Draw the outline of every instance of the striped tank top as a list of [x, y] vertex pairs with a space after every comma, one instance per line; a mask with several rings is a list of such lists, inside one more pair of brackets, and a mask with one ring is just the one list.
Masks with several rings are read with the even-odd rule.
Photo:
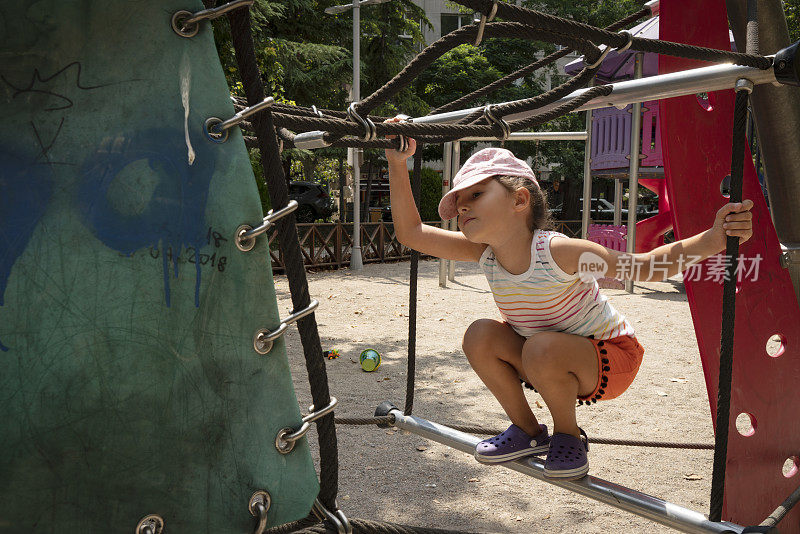
[[583, 282], [577, 274], [567, 274], [554, 261], [550, 252], [550, 241], [554, 238], [567, 238], [563, 234], [553, 231], [535, 230], [531, 247], [531, 266], [525, 273], [514, 275], [505, 270], [496, 259], [491, 247], [487, 247], [478, 262], [485, 274], [502, 317], [517, 333], [526, 338], [539, 331], [557, 331], [599, 339], [608, 339], [624, 335], [634, 336], [634, 328], [608, 301], [607, 297], [601, 294], [596, 281]]

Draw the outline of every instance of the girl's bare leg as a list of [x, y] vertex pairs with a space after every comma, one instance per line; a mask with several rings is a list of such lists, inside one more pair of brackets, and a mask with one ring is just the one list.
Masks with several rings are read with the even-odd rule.
[[[523, 347], [527, 341], [506, 324], [492, 319], [481, 319], [472, 323], [463, 336], [463, 349], [471, 366], [499, 402], [511, 421], [531, 436], [535, 436], [540, 433], [539, 423], [531, 410], [519, 381], [521, 376], [524, 380], [526, 376], [523, 367]], [[573, 395], [573, 406], [576, 399]]]
[[560, 332], [540, 332], [527, 339], [522, 349], [522, 366], [525, 372], [523, 376], [531, 377], [529, 381], [537, 390], [547, 405], [553, 419], [553, 433], [564, 433], [579, 437], [579, 432], [575, 413], [576, 397], [592, 394], [597, 384], [599, 374], [597, 357], [593, 343], [584, 337]]

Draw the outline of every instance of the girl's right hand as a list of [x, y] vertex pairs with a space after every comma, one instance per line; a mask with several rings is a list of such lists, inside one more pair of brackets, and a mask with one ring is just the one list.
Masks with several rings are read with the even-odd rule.
[[[413, 138], [407, 137], [408, 148], [404, 152], [394, 149], [386, 149], [385, 152], [387, 160], [389, 164], [403, 163], [404, 162], [415, 153], [416, 147], [416, 142]], [[388, 119], [384, 122], [400, 122], [404, 119], [398, 116]], [[394, 135], [390, 135], [386, 138], [391, 139], [398, 137]]]

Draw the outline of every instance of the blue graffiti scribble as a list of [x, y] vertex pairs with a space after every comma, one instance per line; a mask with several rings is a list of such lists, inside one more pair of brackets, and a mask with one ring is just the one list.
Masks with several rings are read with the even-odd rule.
[[[6, 148], [0, 148], [0, 306], [4, 306], [4, 296], [12, 268], [16, 260], [26, 248], [35, 228], [45, 211], [52, 194], [52, 172], [49, 166], [43, 163], [38, 163], [35, 158], [21, 156], [22, 152], [13, 153]], [[10, 350], [0, 340], [0, 351]]]
[[[86, 224], [100, 241], [110, 248], [126, 255], [151, 247], [161, 250], [166, 306], [170, 306], [169, 266], [166, 250], [171, 251], [174, 274], [178, 278], [178, 258], [182, 249], [189, 246], [194, 247], [196, 269], [195, 306], [199, 308], [200, 272], [199, 250], [205, 242], [206, 225], [205, 211], [214, 164], [209, 154], [198, 153], [193, 165], [188, 165], [184, 131], [169, 129], [153, 129], [107, 138], [82, 166], [82, 182], [78, 191], [77, 205]], [[149, 196], [144, 200], [136, 200], [141, 191], [131, 190], [132, 207], [118, 196], [126, 190], [118, 185], [122, 180], [130, 190], [127, 175], [140, 174], [143, 168], [154, 182], [148, 185]]]

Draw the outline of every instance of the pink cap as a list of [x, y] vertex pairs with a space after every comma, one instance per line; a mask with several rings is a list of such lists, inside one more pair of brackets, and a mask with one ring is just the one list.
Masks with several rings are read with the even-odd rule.
[[538, 185], [535, 175], [529, 165], [524, 161], [517, 158], [507, 149], [490, 147], [479, 151], [472, 155], [463, 165], [453, 179], [452, 189], [441, 199], [438, 208], [439, 214], [444, 221], [457, 216], [456, 199], [457, 192], [494, 176], [517, 176], [529, 178], [534, 184]]

